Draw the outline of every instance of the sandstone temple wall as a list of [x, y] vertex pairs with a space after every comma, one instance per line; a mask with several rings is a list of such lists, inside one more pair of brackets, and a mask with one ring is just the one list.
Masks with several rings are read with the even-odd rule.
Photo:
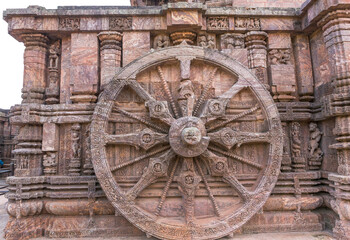
[[3, 18], [8, 22], [10, 35], [25, 45], [22, 102], [12, 107], [9, 114], [11, 125], [0, 112], [0, 151], [6, 152], [6, 164], [11, 157], [5, 140], [15, 135], [16, 146], [12, 153], [16, 165], [15, 176], [8, 178], [9, 188], [7, 209], [10, 218], [5, 230], [6, 239], [25, 239], [43, 236], [55, 238], [95, 236], [151, 236], [167, 239], [214, 239], [228, 235], [262, 232], [315, 231], [329, 230], [339, 239], [350, 240], [350, 0], [329, 0], [287, 1], [269, 0], [151, 1], [133, 0], [130, 7], [59, 7], [54, 10], [32, 5], [25, 9], [7, 9]]

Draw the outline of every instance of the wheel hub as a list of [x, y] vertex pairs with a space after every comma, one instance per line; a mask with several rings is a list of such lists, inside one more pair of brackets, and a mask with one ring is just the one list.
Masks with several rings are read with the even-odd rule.
[[171, 126], [169, 133], [169, 139], [170, 145], [175, 152], [179, 155], [185, 157], [195, 157], [200, 155], [207, 149], [209, 142], [209, 137], [206, 136], [207, 134], [204, 124], [200, 118], [194, 117], [184, 117], [176, 120]]

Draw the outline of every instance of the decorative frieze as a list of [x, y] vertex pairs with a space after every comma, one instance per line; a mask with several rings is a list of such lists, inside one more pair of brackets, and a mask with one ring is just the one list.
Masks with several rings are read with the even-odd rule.
[[132, 17], [110, 17], [109, 20], [109, 30], [118, 30], [116, 31], [125, 30], [131, 30], [132, 28]]
[[63, 18], [59, 18], [59, 30], [65, 30], [70, 31], [79, 30], [80, 28], [80, 18], [65, 17]]
[[228, 17], [208, 17], [207, 20], [207, 26], [208, 30], [228, 30], [229, 28], [229, 21]]
[[235, 19], [235, 30], [261, 30], [261, 23], [259, 18], [244, 18], [238, 17], [236, 18]]

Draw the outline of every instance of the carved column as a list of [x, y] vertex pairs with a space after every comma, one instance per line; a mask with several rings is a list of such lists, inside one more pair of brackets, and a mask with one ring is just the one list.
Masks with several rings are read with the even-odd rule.
[[292, 55], [292, 46], [290, 34], [277, 33], [275, 34], [269, 34], [269, 74], [271, 82], [271, 88], [273, 95], [274, 101], [285, 102], [291, 101], [295, 99], [296, 86], [295, 73], [295, 69], [294, 64], [291, 57]]
[[98, 36], [100, 43], [100, 50], [101, 84], [101, 88], [107, 84], [114, 76], [118, 70], [121, 66], [121, 46], [122, 34], [118, 32], [101, 32]]
[[47, 47], [48, 39], [45, 35], [41, 34], [22, 34], [22, 39], [26, 48], [24, 54], [24, 70], [22, 96], [22, 103], [43, 103], [44, 95], [46, 84], [46, 80], [45, 76], [46, 68]]
[[337, 107], [334, 108], [336, 124], [333, 132], [336, 136], [337, 143], [329, 146], [337, 150], [338, 160], [338, 174], [331, 174], [328, 178], [335, 182], [336, 188], [336, 200], [335, 209], [338, 213], [340, 219], [336, 222], [336, 226], [334, 232], [338, 239], [350, 239], [350, 192], [346, 189], [350, 187], [350, 104], [349, 102], [350, 96], [350, 23], [349, 10], [336, 10], [328, 14], [319, 22], [319, 26], [322, 26], [324, 39], [328, 50], [332, 66], [332, 81], [335, 88], [335, 92], [332, 97], [332, 105]]
[[248, 51], [248, 62], [249, 68], [253, 70], [260, 81], [261, 82], [267, 87], [269, 86], [268, 83], [267, 72], [266, 67], [267, 69], [267, 52], [266, 41], [268, 36], [266, 32], [260, 31], [251, 31], [246, 34], [245, 41], [246, 47]]
[[19, 134], [16, 138], [17, 143], [14, 151], [13, 152], [16, 163], [15, 176], [21, 177], [24, 176], [40, 176], [42, 173], [42, 152], [41, 148], [42, 144], [42, 127], [39, 125], [28, 125], [21, 126]]

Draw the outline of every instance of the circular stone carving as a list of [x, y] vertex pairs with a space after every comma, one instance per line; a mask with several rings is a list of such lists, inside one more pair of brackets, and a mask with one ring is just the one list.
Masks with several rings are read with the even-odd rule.
[[206, 137], [206, 132], [204, 124], [202, 120], [198, 118], [194, 117], [184, 117], [176, 120], [171, 126], [169, 132], [169, 141], [170, 145], [174, 151], [176, 153], [180, 156], [185, 157], [195, 157], [200, 155], [206, 150], [209, 143], [209, 139], [210, 138]]
[[[217, 51], [205, 50], [199, 47], [181, 45], [155, 51], [147, 54], [121, 70], [105, 88], [98, 100], [91, 126], [91, 147], [93, 163], [96, 175], [107, 197], [114, 207], [130, 222], [149, 235], [163, 239], [217, 239], [230, 234], [240, 228], [262, 208], [273, 189], [279, 174], [282, 155], [282, 128], [277, 108], [269, 93], [248, 69], [229, 57]], [[168, 73], [174, 72], [177, 66], [182, 76], [190, 76], [177, 83], [178, 75], [171, 79], [163, 79], [172, 75], [162, 73], [169, 67]], [[212, 71], [213, 79], [206, 79], [210, 76], [202, 73]], [[146, 77], [151, 76], [146, 84], [140, 84]], [[197, 81], [200, 75], [204, 80]], [[159, 79], [154, 81], [158, 73]]]

